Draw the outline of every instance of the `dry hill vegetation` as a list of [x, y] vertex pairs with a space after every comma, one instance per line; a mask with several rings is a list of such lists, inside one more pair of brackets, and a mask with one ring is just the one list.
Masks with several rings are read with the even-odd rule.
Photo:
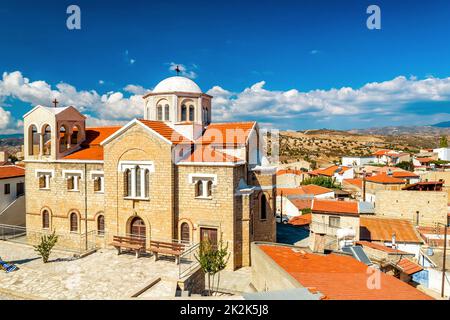
[[324, 130], [290, 131], [280, 132], [280, 159], [281, 163], [285, 164], [301, 162], [302, 160], [310, 162], [313, 168], [340, 161], [342, 156], [370, 156], [377, 150], [386, 148], [389, 149], [401, 150], [406, 152], [415, 153], [424, 148], [434, 148], [438, 147], [439, 135], [408, 134], [406, 135], [385, 135], [361, 134], [344, 131]]

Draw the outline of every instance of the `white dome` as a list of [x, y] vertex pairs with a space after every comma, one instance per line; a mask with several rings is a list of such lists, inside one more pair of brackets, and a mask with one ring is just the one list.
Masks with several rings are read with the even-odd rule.
[[174, 76], [163, 80], [156, 86], [152, 92], [154, 93], [177, 92], [202, 93], [201, 89], [195, 82], [188, 78], [179, 76]]

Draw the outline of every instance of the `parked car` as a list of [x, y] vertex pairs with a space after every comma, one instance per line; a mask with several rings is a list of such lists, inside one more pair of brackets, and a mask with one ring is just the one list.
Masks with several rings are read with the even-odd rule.
[[279, 223], [287, 224], [289, 221], [290, 220], [288, 216], [284, 215], [282, 216], [279, 214], [277, 214], [276, 217], [276, 222]]

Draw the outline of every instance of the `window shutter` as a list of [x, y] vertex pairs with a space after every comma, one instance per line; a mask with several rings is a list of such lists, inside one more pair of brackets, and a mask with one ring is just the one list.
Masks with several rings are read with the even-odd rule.
[[145, 197], [148, 198], [149, 196], [149, 171], [147, 168], [145, 171], [145, 182], [144, 180], [145, 186]]
[[67, 181], [67, 189], [69, 190], [73, 190], [74, 188], [74, 179], [76, 179], [72, 176], [68, 178]]
[[94, 180], [94, 191], [97, 192], [101, 190], [101, 185], [100, 181], [101, 181], [100, 177], [96, 177]]

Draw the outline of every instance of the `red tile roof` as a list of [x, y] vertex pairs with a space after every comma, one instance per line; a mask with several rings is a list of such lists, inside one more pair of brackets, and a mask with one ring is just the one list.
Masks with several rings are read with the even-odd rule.
[[289, 220], [289, 224], [296, 226], [306, 226], [311, 224], [312, 219], [312, 215], [310, 214], [303, 214], [305, 215], [298, 216], [293, 218]]
[[325, 200], [319, 199], [314, 199], [312, 206], [312, 212], [315, 213], [338, 214], [347, 214], [359, 216], [358, 202], [352, 201]]
[[302, 170], [286, 169], [280, 169], [282, 170], [278, 170], [276, 174], [277, 174], [277, 176], [285, 175], [288, 174], [301, 175], [305, 172], [300, 171]]
[[379, 273], [380, 285], [378, 288], [372, 288], [368, 286], [369, 277], [374, 275], [367, 270], [375, 270], [352, 257], [334, 254], [323, 255], [308, 253], [296, 252], [290, 247], [272, 245], [259, 245], [260, 249], [269, 256], [269, 257], [303, 286], [307, 288], [314, 288], [319, 292], [325, 295], [324, 299], [337, 300], [429, 300], [433, 299], [418, 290], [394, 277], [381, 272]]
[[289, 199], [290, 202], [295, 205], [297, 209], [302, 210], [307, 209], [311, 209], [312, 205], [312, 199]]
[[364, 180], [356, 178], [358, 179], [343, 179], [343, 182], [346, 183], [353, 185], [361, 189], [363, 188], [363, 181]]
[[202, 137], [197, 140], [196, 143], [203, 144], [233, 145], [237, 144], [242, 145], [246, 144], [249, 136], [257, 122], [231, 122], [229, 123], [213, 123], [208, 126]]
[[423, 268], [419, 265], [416, 263], [415, 263], [409, 259], [405, 258], [402, 258], [397, 264], [398, 267], [405, 273], [409, 275], [410, 275], [414, 274], [423, 270]]
[[396, 249], [391, 248], [384, 245], [367, 241], [357, 241], [356, 244], [385, 252], [391, 254], [409, 254], [409, 253]]
[[416, 160], [422, 163], [428, 163], [436, 160], [432, 158], [416, 158]]
[[377, 241], [385, 241], [390, 242], [392, 239], [392, 235], [395, 233], [397, 243], [403, 242], [410, 243], [423, 243], [416, 231], [412, 223], [407, 220], [376, 217], [360, 217], [360, 240]]
[[182, 162], [229, 162], [236, 163], [242, 161], [242, 160], [238, 158], [228, 154], [218, 151], [211, 147], [206, 145], [195, 145], [195, 151], [186, 158], [180, 161]]
[[319, 169], [309, 172], [310, 175], [319, 175], [331, 177], [334, 176], [335, 173], [341, 174], [341, 175], [345, 172], [351, 169], [350, 167], [346, 167], [334, 165], [324, 169]]
[[24, 177], [25, 175], [25, 169], [21, 167], [12, 165], [8, 165], [4, 166], [0, 166], [0, 179], [5, 179], [19, 177]]
[[103, 160], [103, 147], [99, 145], [101, 142], [120, 129], [122, 127], [100, 127], [96, 128], [86, 128], [86, 137], [85, 141], [81, 145], [81, 149], [78, 150], [64, 157], [64, 159], [71, 160]]
[[379, 174], [371, 177], [367, 177], [366, 180], [367, 181], [375, 183], [386, 184], [405, 184], [405, 181], [401, 179], [395, 178], [386, 174]]
[[396, 171], [392, 173], [392, 176], [395, 178], [419, 178], [419, 176], [412, 172], [406, 171]]
[[393, 150], [387, 149], [384, 149], [376, 151], [373, 155], [376, 156], [380, 156], [387, 155], [389, 153], [397, 153]]
[[323, 187], [315, 185], [306, 185], [295, 188], [277, 188], [277, 195], [281, 195], [281, 192], [284, 196], [293, 195], [319, 195], [328, 193], [333, 192], [333, 191], [334, 190]]
[[138, 119], [139, 121], [145, 125], [176, 145], [176, 144], [185, 143], [192, 144], [192, 141], [175, 130], [163, 122], [161, 121], [154, 121], [150, 120]]

